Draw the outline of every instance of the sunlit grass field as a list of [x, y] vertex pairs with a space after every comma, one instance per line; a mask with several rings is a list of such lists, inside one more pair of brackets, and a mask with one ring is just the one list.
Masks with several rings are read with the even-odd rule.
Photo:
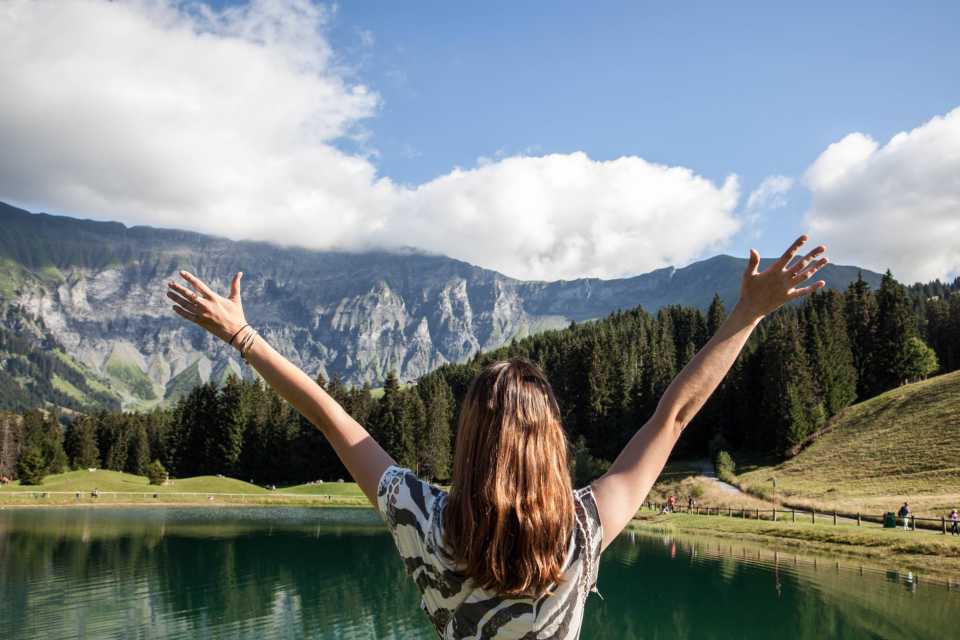
[[[196, 503], [289, 504], [356, 506], [368, 505], [368, 501], [355, 482], [330, 482], [282, 487], [272, 490], [234, 478], [214, 476], [200, 476], [173, 480], [163, 485], [150, 485], [146, 477], [108, 470], [79, 470], [47, 476], [40, 486], [24, 486], [17, 482], [0, 487], [0, 504], [33, 504], [148, 503]], [[90, 494], [95, 490], [100, 494], [95, 498]]]
[[794, 458], [777, 465], [749, 469], [738, 475], [740, 487], [762, 497], [772, 497], [772, 476], [777, 479], [779, 498], [794, 505], [866, 513], [894, 512], [905, 500], [909, 501], [915, 514], [938, 517], [960, 506], [960, 370], [899, 388], [847, 408], [837, 419], [834, 427]]

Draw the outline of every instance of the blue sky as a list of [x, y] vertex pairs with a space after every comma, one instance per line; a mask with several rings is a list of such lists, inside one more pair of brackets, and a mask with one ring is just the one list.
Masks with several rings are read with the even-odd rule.
[[[478, 156], [493, 157], [499, 152], [566, 153], [582, 149], [596, 160], [634, 154], [654, 162], [685, 166], [718, 182], [731, 173], [738, 174], [747, 193], [771, 173], [798, 177], [829, 144], [856, 130], [884, 141], [960, 104], [960, 3], [828, 2], [780, 3], [562, 2], [542, 3], [508, 2], [460, 3], [392, 3], [350, 2], [338, 5], [331, 35], [349, 64], [360, 64], [358, 74], [384, 96], [382, 109], [368, 124], [380, 155], [376, 162], [383, 174], [416, 184], [446, 173], [453, 165], [474, 166]], [[810, 201], [803, 188], [791, 190], [786, 207], [762, 216], [755, 238], [743, 233], [729, 246], [732, 252], [742, 254], [753, 244], [766, 255], [776, 252], [805, 228], [801, 219]], [[363, 31], [373, 35], [373, 50], [361, 55]]]
[[523, 278], [620, 277], [724, 253], [745, 256], [751, 246], [772, 257], [803, 231], [829, 246], [832, 261], [893, 273], [907, 281], [960, 276], [960, 103], [960, 3], [893, 2], [801, 3], [346, 2], [335, 6], [310, 0], [70, 2], [13, 2], [0, 25], [0, 82], [15, 99], [0, 102], [0, 199], [32, 209], [324, 249], [419, 247]]

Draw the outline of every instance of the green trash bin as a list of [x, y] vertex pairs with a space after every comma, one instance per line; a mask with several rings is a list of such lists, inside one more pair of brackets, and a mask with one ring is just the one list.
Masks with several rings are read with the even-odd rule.
[[883, 527], [886, 528], [897, 528], [897, 515], [893, 512], [887, 512], [884, 514]]

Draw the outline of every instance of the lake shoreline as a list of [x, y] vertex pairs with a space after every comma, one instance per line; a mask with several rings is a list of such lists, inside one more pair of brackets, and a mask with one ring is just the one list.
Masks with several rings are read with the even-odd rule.
[[905, 532], [899, 529], [863, 528], [845, 525], [832, 525], [745, 520], [720, 516], [702, 516], [683, 514], [641, 514], [628, 525], [628, 530], [645, 533], [702, 536], [719, 540], [749, 542], [793, 552], [806, 552], [868, 562], [877, 568], [901, 571], [910, 571], [937, 578], [954, 585], [960, 585], [960, 537], [920, 531]]

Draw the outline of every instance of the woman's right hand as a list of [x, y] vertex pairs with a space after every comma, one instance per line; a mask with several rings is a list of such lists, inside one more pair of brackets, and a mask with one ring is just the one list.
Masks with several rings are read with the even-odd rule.
[[760, 257], [756, 250], [751, 249], [747, 267], [742, 279], [740, 299], [736, 305], [751, 317], [760, 318], [774, 311], [787, 302], [818, 290], [825, 286], [825, 281], [821, 280], [804, 287], [800, 286], [828, 262], [826, 257], [816, 258], [826, 251], [826, 245], [819, 245], [793, 264], [790, 263], [797, 251], [809, 238], [802, 234], [779, 259], [762, 272], [758, 272]]

